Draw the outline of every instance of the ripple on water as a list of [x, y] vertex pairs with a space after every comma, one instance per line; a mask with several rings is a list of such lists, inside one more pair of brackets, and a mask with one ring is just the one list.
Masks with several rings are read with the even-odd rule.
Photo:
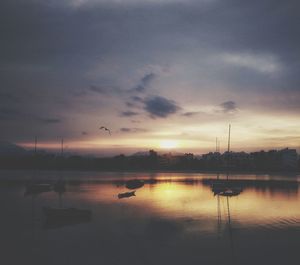
[[291, 217], [287, 218], [285, 217], [281, 217], [276, 219], [268, 218], [258, 220], [257, 219], [255, 223], [249, 224], [250, 223], [244, 224], [240, 222], [236, 225], [237, 228], [241, 230], [251, 230], [255, 229], [264, 230], [282, 230], [290, 228], [295, 228], [300, 229], [300, 218], [298, 217]]

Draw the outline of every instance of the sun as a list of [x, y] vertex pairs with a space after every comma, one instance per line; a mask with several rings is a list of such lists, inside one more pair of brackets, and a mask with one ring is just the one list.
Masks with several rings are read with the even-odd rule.
[[178, 147], [178, 141], [174, 140], [162, 140], [160, 143], [160, 148], [167, 149], [172, 149]]

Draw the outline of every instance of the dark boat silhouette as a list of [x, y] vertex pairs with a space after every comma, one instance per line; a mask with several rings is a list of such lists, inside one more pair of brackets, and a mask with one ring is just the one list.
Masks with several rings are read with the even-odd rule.
[[136, 179], [132, 179], [134, 180], [128, 180], [126, 183], [126, 188], [131, 189], [136, 189], [140, 188], [144, 186], [144, 181]]
[[223, 196], [231, 197], [234, 196], [238, 196], [242, 191], [242, 189], [238, 188], [227, 188], [224, 190], [219, 192], [218, 195]]
[[228, 196], [236, 196], [240, 194], [243, 190], [241, 187], [233, 183], [231, 183], [227, 180], [223, 181], [218, 181], [218, 180], [216, 181], [212, 181], [211, 188], [211, 189], [214, 194], [215, 197], [215, 195]]
[[119, 193], [118, 196], [119, 199], [133, 197], [131, 196], [136, 196], [135, 193], [135, 191], [133, 191], [131, 192]]
[[29, 184], [26, 188], [26, 190], [24, 195], [32, 195], [51, 191], [52, 187], [50, 184], [42, 183], [32, 183], [34, 184]]

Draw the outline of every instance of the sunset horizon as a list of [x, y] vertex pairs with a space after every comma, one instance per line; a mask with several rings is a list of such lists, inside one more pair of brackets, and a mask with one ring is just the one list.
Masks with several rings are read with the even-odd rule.
[[2, 265], [221, 265], [299, 265], [300, 220], [300, 0], [0, 0], [0, 175], [1, 235], [0, 240]]
[[[227, 128], [230, 122], [233, 127], [232, 141], [235, 150], [254, 150], [290, 147], [299, 150], [300, 141], [299, 45], [298, 35], [294, 31], [295, 9], [287, 4], [285, 9], [280, 5], [262, 4], [258, 2], [245, 4], [231, 0], [227, 3], [213, 0], [194, 1], [168, 0], [164, 1], [148, 0], [144, 3], [133, 0], [117, 1], [95, 0], [68, 0], [46, 4], [42, 1], [23, 1], [19, 5], [14, 0], [2, 2], [3, 33], [1, 71], [2, 81], [0, 93], [0, 103], [1, 139], [25, 146], [33, 146], [35, 136], [39, 138], [39, 145], [53, 149], [63, 137], [73, 150], [116, 150], [161, 148], [167, 140], [172, 142], [178, 150], [206, 152], [213, 149], [215, 138], [219, 138], [222, 146], [226, 146]], [[111, 136], [105, 131], [99, 129], [100, 125], [111, 129]], [[259, 12], [265, 15], [250, 21]]]

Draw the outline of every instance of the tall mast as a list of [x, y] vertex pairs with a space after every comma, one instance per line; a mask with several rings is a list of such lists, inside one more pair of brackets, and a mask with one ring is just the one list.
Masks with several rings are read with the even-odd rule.
[[34, 150], [35, 156], [37, 152], [37, 136], [35, 136], [35, 141]]
[[229, 127], [228, 140], [228, 147], [227, 152], [228, 150], [227, 157], [227, 181], [229, 178], [229, 167], [230, 153], [229, 154], [230, 150], [230, 138], [231, 130], [231, 126], [229, 123]]
[[230, 143], [231, 129], [231, 124], [229, 124], [229, 128], [228, 139], [228, 150], [227, 150], [229, 154], [230, 148]]
[[61, 156], [63, 156], [64, 150], [64, 140], [62, 137], [61, 142]]

